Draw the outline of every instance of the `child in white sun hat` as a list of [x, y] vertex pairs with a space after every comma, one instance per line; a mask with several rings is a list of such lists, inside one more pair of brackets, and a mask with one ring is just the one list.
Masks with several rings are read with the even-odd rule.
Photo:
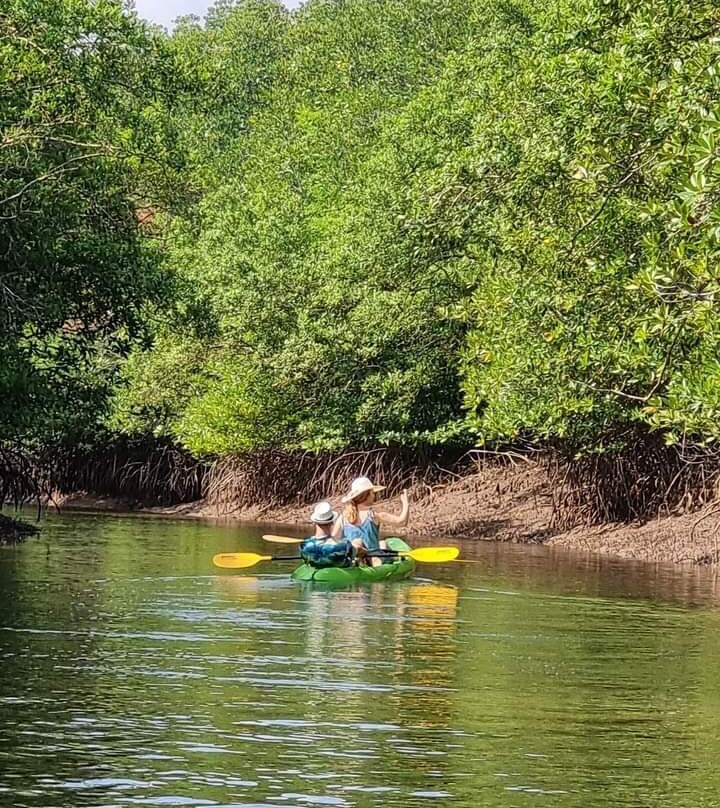
[[300, 554], [304, 561], [312, 566], [319, 568], [328, 567], [347, 567], [353, 564], [358, 552], [351, 542], [343, 539], [335, 540], [331, 534], [332, 526], [339, 516], [329, 503], [324, 501], [316, 504], [310, 518], [315, 527], [314, 535], [306, 539], [300, 546]]
[[[343, 513], [336, 521], [332, 532], [334, 536], [342, 535], [344, 539], [349, 540], [355, 548], [370, 551], [387, 548], [385, 542], [380, 539], [380, 522], [400, 526], [406, 525], [409, 517], [409, 502], [406, 489], [401, 493], [401, 514], [392, 514], [384, 512], [374, 511], [373, 506], [378, 492], [382, 491], [386, 487], [375, 485], [366, 477], [358, 477], [353, 480], [350, 491], [341, 499], [345, 506]], [[371, 558], [371, 563], [376, 566], [382, 563], [380, 558]]]

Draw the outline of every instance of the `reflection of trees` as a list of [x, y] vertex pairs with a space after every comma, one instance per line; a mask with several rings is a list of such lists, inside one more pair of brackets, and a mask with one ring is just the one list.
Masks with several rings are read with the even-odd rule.
[[[645, 566], [620, 570], [544, 549], [482, 547], [475, 554], [496, 557], [492, 563], [449, 566], [433, 573], [464, 584], [403, 582], [339, 591], [293, 585], [282, 575], [289, 567], [259, 569], [256, 575], [214, 575], [209, 559], [216, 550], [240, 548], [233, 534], [188, 523], [72, 516], [65, 539], [49, 530], [50, 556], [43, 541], [0, 554], [0, 586], [18, 599], [2, 603], [2, 626], [72, 630], [70, 634], [0, 634], [3, 649], [16, 655], [5, 658], [0, 696], [53, 695], [38, 705], [3, 703], [2, 745], [13, 752], [0, 765], [29, 783], [50, 769], [57, 778], [78, 779], [102, 765], [123, 773], [123, 757], [117, 764], [73, 754], [85, 748], [87, 725], [74, 725], [68, 708], [78, 706], [109, 753], [133, 755], [150, 751], [185, 755], [198, 779], [182, 786], [183, 794], [228, 803], [231, 787], [221, 781], [225, 775], [259, 781], [251, 797], [259, 802], [272, 795], [269, 783], [290, 792], [323, 794], [324, 782], [380, 786], [390, 783], [409, 793], [389, 798], [393, 805], [414, 804], [409, 792], [434, 786], [452, 793], [452, 805], [515, 805], [505, 788], [519, 786], [568, 792], [539, 799], [568, 808], [602, 805], [710, 808], [720, 785], [715, 763], [720, 735], [720, 699], [716, 676], [720, 666], [720, 614], [670, 607], [630, 597], [636, 590], [692, 600], [703, 595], [703, 576]], [[38, 733], [63, 746], [63, 753], [43, 752]], [[145, 763], [154, 776], [163, 779], [162, 764]], [[55, 725], [31, 726], [37, 718]]]
[[88, 727], [74, 720], [80, 711], [86, 715], [98, 710], [103, 698], [96, 688], [97, 672], [103, 662], [98, 626], [93, 621], [100, 587], [92, 583], [94, 578], [101, 577], [105, 553], [103, 547], [89, 547], [76, 534], [66, 540], [73, 527], [72, 520], [54, 517], [44, 520], [42, 534], [20, 546], [0, 552], [0, 656], [2, 663], [0, 682], [0, 784], [3, 791], [14, 791], [21, 782], [26, 794], [12, 798], [12, 805], [29, 804], [27, 795], [44, 793], [46, 804], [60, 802], [49, 795], [47, 780], [79, 777], [86, 763], [81, 754], [71, 754], [87, 741]]
[[480, 576], [484, 586], [495, 588], [524, 588], [531, 591], [564, 594], [581, 592], [583, 596], [645, 598], [681, 604], [685, 606], [720, 605], [720, 579], [717, 573], [702, 567], [689, 567], [668, 563], [650, 563], [540, 545], [515, 544], [492, 542], [468, 542], [463, 545], [462, 554], [463, 560], [471, 563], [454, 565], [454, 579], [473, 585]]
[[[717, 749], [718, 718], [705, 724], [691, 714], [698, 707], [707, 719], [712, 711], [706, 709], [717, 678], [720, 645], [715, 632], [708, 633], [710, 615], [658, 605], [651, 596], [691, 602], [704, 591], [696, 575], [679, 570], [535, 549], [491, 546], [477, 548], [477, 557], [491, 563], [457, 567], [465, 582], [460, 605], [463, 624], [458, 629], [459, 665], [456, 724], [476, 729], [464, 742], [464, 754], [474, 760], [475, 781], [490, 785], [500, 805], [504, 789], [515, 787], [568, 791], [562, 805], [706, 805], [684, 797], [700, 794], [718, 780], [705, 749]], [[708, 766], [698, 766], [699, 751]]]

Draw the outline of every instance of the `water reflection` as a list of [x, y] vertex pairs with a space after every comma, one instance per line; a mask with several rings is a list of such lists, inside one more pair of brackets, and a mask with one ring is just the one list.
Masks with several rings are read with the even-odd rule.
[[219, 592], [229, 599], [236, 600], [242, 603], [256, 603], [260, 596], [261, 579], [253, 576], [233, 575], [219, 575], [215, 577], [214, 582]]
[[460, 542], [463, 558], [475, 563], [457, 566], [453, 572], [453, 580], [468, 581], [481, 577], [492, 586], [564, 595], [577, 594], [588, 597], [645, 599], [677, 604], [685, 607], [720, 606], [720, 583], [718, 570], [700, 566], [654, 563], [605, 557], [594, 554], [536, 545], [521, 545], [480, 541], [476, 542]]
[[315, 805], [404, 808], [429, 805], [515, 808], [529, 801], [567, 808], [595, 805], [695, 808], [715, 805], [718, 792], [720, 629], [715, 580], [704, 571], [618, 563], [532, 548], [477, 544], [465, 549], [479, 564], [420, 567], [421, 579], [333, 592], [295, 584], [286, 576], [293, 564], [260, 566], [249, 575], [218, 575], [209, 562], [214, 551], [260, 547], [257, 531], [156, 520], [62, 517], [52, 522], [44, 540], [0, 555], [0, 657], [0, 806], [216, 805], [274, 808]]

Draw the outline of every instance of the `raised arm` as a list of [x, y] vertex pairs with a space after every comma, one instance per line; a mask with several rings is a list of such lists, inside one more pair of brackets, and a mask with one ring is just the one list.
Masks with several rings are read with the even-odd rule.
[[381, 522], [398, 526], [404, 526], [407, 524], [409, 515], [409, 502], [407, 490], [403, 490], [400, 497], [402, 506], [400, 514], [392, 514], [384, 512], [380, 512], [376, 511], [376, 517]]

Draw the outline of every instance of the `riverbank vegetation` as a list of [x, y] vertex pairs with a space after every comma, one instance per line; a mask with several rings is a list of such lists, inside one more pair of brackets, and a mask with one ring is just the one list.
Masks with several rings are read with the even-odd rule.
[[315, 467], [354, 452], [383, 450], [389, 461], [402, 456], [416, 475], [419, 455], [435, 470], [473, 448], [550, 455], [563, 490], [558, 512], [567, 522], [639, 517], [714, 496], [720, 428], [720, 206], [720, 11], [710, 0], [570, 0], [311, 0], [294, 13], [275, 0], [218, 3], [203, 21], [185, 17], [170, 35], [152, 29], [111, 1], [12, 0], [1, 14], [0, 169], [0, 292], [0, 426], [4, 446], [27, 456], [81, 444], [93, 452], [112, 440], [157, 441], [216, 466], [210, 484], [264, 496], [246, 474], [272, 456], [290, 497], [319, 475]]

